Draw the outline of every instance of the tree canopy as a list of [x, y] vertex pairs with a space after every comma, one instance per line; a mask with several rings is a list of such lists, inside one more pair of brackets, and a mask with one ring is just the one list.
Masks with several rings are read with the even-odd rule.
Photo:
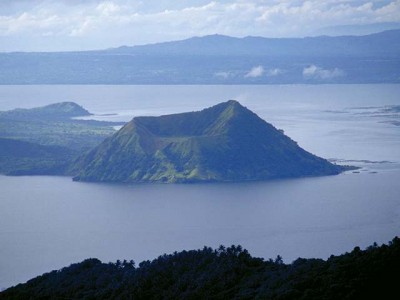
[[29, 281], [6, 290], [0, 293], [0, 299], [372, 299], [385, 299], [387, 295], [396, 293], [398, 284], [396, 275], [400, 266], [400, 240], [397, 236], [387, 245], [378, 246], [375, 244], [363, 250], [356, 246], [353, 251], [337, 256], [331, 256], [328, 260], [299, 258], [290, 264], [284, 264], [281, 257], [267, 260], [253, 257], [242, 246], [221, 247], [214, 249], [207, 247], [202, 249], [162, 255], [152, 261], [143, 261], [136, 267], [134, 261], [119, 260], [115, 263], [103, 263], [97, 259], [91, 258], [65, 268], [44, 274]]

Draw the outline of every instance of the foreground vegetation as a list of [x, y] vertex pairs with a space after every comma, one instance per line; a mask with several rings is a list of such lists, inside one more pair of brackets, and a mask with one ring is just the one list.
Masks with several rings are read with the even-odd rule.
[[398, 281], [397, 274], [400, 267], [400, 240], [397, 236], [387, 245], [378, 246], [374, 244], [365, 250], [355, 247], [353, 251], [339, 256], [332, 256], [326, 261], [319, 259], [298, 259], [290, 264], [284, 264], [280, 256], [273, 260], [264, 261], [263, 259], [253, 257], [239, 246], [221, 247], [215, 250], [206, 247], [201, 250], [185, 251], [168, 255], [163, 255], [152, 261], [143, 261], [137, 268], [132, 260], [106, 264], [96, 259], [89, 259], [62, 269], [48, 273], [0, 293], [0, 299], [390, 299], [389, 295], [396, 295], [398, 291]]

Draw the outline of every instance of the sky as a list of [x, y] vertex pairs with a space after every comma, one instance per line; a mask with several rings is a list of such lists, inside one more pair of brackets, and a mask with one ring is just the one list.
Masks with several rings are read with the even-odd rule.
[[148, 0], [144, 1], [130, 0], [58, 0], [0, 0], [0, 52], [21, 51], [61, 51], [103, 49], [125, 45], [129, 46], [175, 40], [212, 34], [220, 34], [238, 37], [248, 36], [281, 37], [301, 37], [315, 35], [324, 28], [334, 28], [341, 25], [363, 25], [375, 23], [400, 22], [400, 0], [380, 0], [376, 1], [348, 0], [312, 0], [308, 1], [286, 0], [224, 0], [220, 1], [200, 0]]

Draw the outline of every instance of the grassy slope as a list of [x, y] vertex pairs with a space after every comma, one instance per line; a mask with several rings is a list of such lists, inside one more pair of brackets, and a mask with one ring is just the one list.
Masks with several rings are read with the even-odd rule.
[[134, 119], [117, 133], [76, 162], [74, 171], [77, 175], [75, 180], [131, 182], [175, 182], [256, 180], [274, 178], [308, 176], [337, 174], [341, 171], [340, 167], [334, 165], [303, 150], [292, 140], [250, 111], [235, 101], [228, 101], [202, 111], [156, 117], [139, 117]]

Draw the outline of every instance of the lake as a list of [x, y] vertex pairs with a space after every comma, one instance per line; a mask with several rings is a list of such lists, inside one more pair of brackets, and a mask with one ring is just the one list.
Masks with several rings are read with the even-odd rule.
[[298, 257], [326, 257], [352, 250], [356, 246], [365, 247], [375, 242], [380, 243], [387, 242], [400, 233], [400, 127], [394, 124], [400, 120], [399, 113], [388, 110], [389, 105], [400, 105], [400, 85], [297, 85], [253, 86], [66, 86], [0, 86], [0, 111], [21, 107], [28, 108], [63, 101], [74, 101], [96, 114], [92, 118], [110, 120], [127, 121], [137, 115], [154, 115], [197, 110], [234, 98], [278, 128], [282, 129], [303, 148], [319, 156], [362, 167], [359, 173], [347, 172], [336, 176], [244, 183], [170, 185], [154, 184], [122, 185], [73, 182], [69, 177], [46, 176], [0, 177], [0, 288], [5, 288], [46, 272], [94, 256], [106, 262], [121, 259], [133, 259], [138, 263], [165, 253], [208, 246], [240, 244], [256, 257], [275, 258], [279, 253], [287, 264]]

